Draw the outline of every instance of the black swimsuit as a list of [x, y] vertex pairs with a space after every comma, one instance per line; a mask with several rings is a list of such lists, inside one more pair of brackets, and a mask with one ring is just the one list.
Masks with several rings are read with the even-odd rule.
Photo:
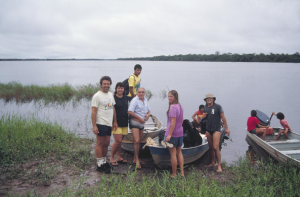
[[213, 136], [213, 133], [216, 132], [221, 132], [219, 131], [211, 131], [207, 130], [208, 133], [212, 136]]

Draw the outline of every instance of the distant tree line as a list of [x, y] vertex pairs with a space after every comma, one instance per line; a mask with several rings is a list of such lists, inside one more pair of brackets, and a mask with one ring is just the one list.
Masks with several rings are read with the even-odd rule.
[[273, 54], [275, 53], [266, 54], [262, 53], [258, 54], [253, 53], [249, 54], [226, 53], [220, 54], [220, 52], [216, 51], [215, 54], [193, 54], [181, 55], [163, 56], [165, 55], [150, 57], [145, 57], [123, 58], [119, 58], [116, 60], [136, 60], [159, 61], [202, 61], [225, 62], [283, 62], [296, 63], [300, 63], [300, 56], [299, 52], [297, 52], [293, 54]]

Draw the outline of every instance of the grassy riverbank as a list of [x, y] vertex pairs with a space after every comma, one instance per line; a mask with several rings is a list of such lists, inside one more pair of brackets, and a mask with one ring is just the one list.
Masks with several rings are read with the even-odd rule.
[[224, 171], [221, 175], [208, 170], [201, 171], [193, 166], [186, 170], [186, 177], [182, 178], [178, 175], [175, 180], [168, 177], [168, 172], [155, 172], [147, 175], [137, 176], [136, 172], [130, 173], [124, 176], [111, 175], [109, 176], [102, 175], [99, 184], [93, 187], [82, 187], [78, 190], [67, 190], [60, 192], [60, 196], [66, 196], [80, 194], [80, 196], [175, 196], [250, 196], [300, 196], [300, 175], [299, 170], [294, 167], [286, 167], [272, 163], [268, 164], [264, 163], [253, 165], [245, 159], [241, 159], [237, 164], [224, 167]]
[[74, 134], [64, 130], [60, 125], [46, 121], [40, 120], [35, 117], [23, 117], [16, 115], [2, 115], [0, 122], [0, 185], [7, 184], [11, 181], [21, 178], [29, 184], [42, 185], [50, 185], [52, 180], [63, 167], [72, 167], [76, 172], [86, 168], [94, 158], [90, 153], [90, 147], [92, 140], [79, 138]]
[[[90, 100], [95, 93], [99, 91], [100, 85], [98, 84], [93, 85], [91, 84], [78, 86], [74, 87], [67, 83], [63, 84], [43, 86], [33, 85], [23, 85], [17, 82], [11, 82], [6, 84], [4, 83], [0, 83], [0, 99], [4, 99], [5, 102], [9, 102], [14, 101], [18, 103], [27, 103], [33, 101], [38, 102], [40, 101], [47, 105], [47, 104], [51, 103], [58, 104], [62, 104], [67, 102], [73, 100], [73, 102], [80, 101], [81, 99], [85, 99]], [[146, 90], [146, 97], [149, 99], [155, 96], [150, 90]], [[156, 95], [165, 98], [167, 93], [163, 90]], [[111, 87], [111, 91], [114, 91], [114, 87]]]
[[185, 169], [186, 177], [182, 179], [179, 175], [176, 179], [169, 179], [167, 171], [161, 171], [155, 168], [149, 172], [144, 168], [140, 171], [131, 171], [124, 175], [108, 174], [102, 174], [95, 171], [94, 156], [91, 152], [91, 140], [79, 138], [65, 130], [59, 125], [42, 120], [35, 117], [24, 117], [9, 115], [3, 115], [0, 120], [0, 186], [2, 194], [10, 196], [30, 195], [35, 196], [154, 196], [300, 196], [300, 172], [296, 167], [279, 165], [280, 164], [259, 162], [253, 164], [245, 158], [241, 158], [235, 165], [223, 165], [224, 172], [220, 174], [216, 173], [216, 169], [206, 168], [200, 162], [187, 165]]

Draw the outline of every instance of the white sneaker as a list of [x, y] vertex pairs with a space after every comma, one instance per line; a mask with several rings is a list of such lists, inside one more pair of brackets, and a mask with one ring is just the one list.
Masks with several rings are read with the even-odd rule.
[[162, 146], [165, 148], [169, 147], [167, 148], [173, 148], [174, 146], [174, 145], [165, 141], [161, 141]]

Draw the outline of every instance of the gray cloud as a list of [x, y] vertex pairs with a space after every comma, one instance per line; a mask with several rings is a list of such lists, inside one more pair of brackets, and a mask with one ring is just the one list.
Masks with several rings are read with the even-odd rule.
[[161, 1], [128, 1], [88, 0], [84, 1], [64, 0], [45, 0], [41, 1], [19, 0], [0, 0], [0, 58], [104, 58], [135, 57], [182, 54], [209, 54], [218, 51], [222, 53], [292, 53], [300, 51], [300, 2], [296, 0], [285, 1], [281, 0], [249, 0], [243, 1], [235, 0], [173, 1], [169, 0]]

